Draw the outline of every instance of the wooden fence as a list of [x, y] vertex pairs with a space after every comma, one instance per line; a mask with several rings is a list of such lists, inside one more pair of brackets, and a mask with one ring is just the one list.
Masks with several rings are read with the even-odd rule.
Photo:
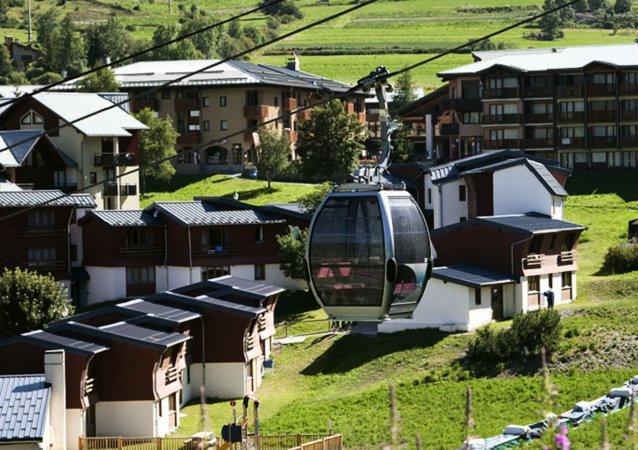
[[201, 445], [201, 440], [197, 438], [185, 437], [142, 438], [116, 437], [79, 437], [79, 450], [199, 450], [207, 447]]
[[[286, 450], [294, 448], [299, 448], [308, 443], [324, 439], [329, 437], [328, 435], [318, 434], [298, 434], [294, 435], [259, 435], [259, 448], [262, 450]], [[256, 446], [256, 438], [253, 434], [248, 437], [255, 448]]]

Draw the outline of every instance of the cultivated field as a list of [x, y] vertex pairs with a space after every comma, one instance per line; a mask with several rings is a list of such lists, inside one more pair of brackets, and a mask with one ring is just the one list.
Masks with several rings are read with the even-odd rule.
[[[306, 343], [288, 346], [275, 353], [276, 369], [274, 374], [268, 375], [258, 395], [262, 402], [263, 433], [325, 432], [331, 419], [334, 429], [344, 434], [347, 447], [379, 447], [375, 445], [389, 440], [389, 416], [387, 386], [389, 381], [396, 383], [399, 409], [402, 419], [402, 438], [413, 444], [416, 432], [421, 435], [425, 448], [454, 448], [461, 441], [465, 390], [469, 383], [473, 388], [477, 434], [486, 436], [498, 433], [508, 423], [530, 423], [540, 417], [541, 379], [532, 373], [514, 372], [494, 378], [473, 378], [460, 362], [470, 335], [424, 330], [377, 337], [351, 336], [307, 339]], [[564, 316], [562, 345], [552, 366], [553, 379], [558, 387], [560, 408], [569, 409], [575, 401], [600, 396], [638, 372], [638, 273], [610, 276], [598, 275], [605, 248], [624, 237], [627, 220], [638, 216], [638, 174], [627, 172], [587, 173], [572, 175], [568, 184], [567, 219], [588, 225], [579, 247], [579, 298], [575, 303], [560, 308]], [[278, 309], [280, 319], [317, 318], [322, 316], [309, 299], [295, 295], [283, 300]], [[600, 437], [598, 421], [571, 433], [573, 448], [596, 448]], [[627, 411], [615, 415], [609, 419], [610, 440], [619, 448], [623, 448]], [[231, 412], [227, 402], [209, 404], [209, 413], [215, 430], [230, 419]], [[199, 406], [186, 407], [180, 434], [194, 432], [197, 428]], [[324, 328], [325, 324], [306, 324], [298, 332]]]

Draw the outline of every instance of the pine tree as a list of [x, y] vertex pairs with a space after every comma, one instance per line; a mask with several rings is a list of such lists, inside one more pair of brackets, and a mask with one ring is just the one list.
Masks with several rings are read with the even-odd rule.
[[[562, 28], [563, 22], [561, 18], [560, 13], [558, 11], [542, 16], [539, 22], [539, 26], [541, 30], [540, 39], [552, 41], [563, 37], [564, 35]], [[556, 8], [557, 4], [555, 0], [545, 0], [543, 7], [544, 12]]]
[[116, 79], [114, 72], [110, 69], [106, 68], [90, 74], [81, 80], [78, 84], [81, 91], [86, 92], [116, 92], [119, 88], [119, 84]]
[[616, 0], [614, 6], [614, 12], [618, 14], [622, 14], [630, 12], [632, 8], [632, 4], [631, 0]]

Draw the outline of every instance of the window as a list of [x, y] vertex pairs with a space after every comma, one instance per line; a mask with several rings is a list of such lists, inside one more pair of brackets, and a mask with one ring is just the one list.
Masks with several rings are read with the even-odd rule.
[[475, 296], [475, 300], [474, 302], [476, 306], [480, 306], [481, 304], [481, 288], [475, 288], [475, 293], [474, 298]]
[[263, 231], [263, 227], [262, 225], [258, 225], [255, 231], [255, 243], [262, 243], [263, 241], [264, 234]]
[[163, 415], [163, 410], [162, 399], [161, 399], [159, 400], [158, 401], [158, 416], [162, 417]]
[[572, 285], [572, 273], [570, 272], [562, 272], [561, 275], [562, 287], [571, 287]]
[[428, 204], [431, 204], [432, 202], [432, 189], [430, 188], [428, 188], [427, 192], [428, 200]]
[[273, 105], [275, 106], [279, 106], [279, 98], [276, 96], [275, 95]]
[[195, 118], [200, 117], [200, 111], [198, 110], [191, 110], [189, 111], [189, 115], [191, 118]]
[[465, 124], [480, 124], [481, 122], [481, 115], [483, 115], [479, 112], [464, 112], [462, 118], [462, 123]]
[[206, 120], [202, 122], [202, 130], [205, 131], [209, 131], [210, 129], [210, 121]]
[[265, 280], [265, 265], [261, 264], [254, 266], [254, 280]]
[[38, 248], [34, 249], [28, 249], [28, 261], [37, 263], [40, 262], [48, 262], [56, 260], [57, 256], [57, 252], [56, 248]]
[[553, 287], [553, 274], [549, 273], [551, 274], [548, 274], [548, 285], [549, 289], [552, 289]]
[[528, 278], [528, 292], [539, 292], [540, 288], [540, 277], [538, 276], [531, 276], [529, 277]]
[[190, 364], [187, 364], [186, 367], [186, 383], [190, 385], [191, 379]]
[[213, 267], [207, 267], [202, 269], [202, 280], [206, 280], [223, 276], [230, 275], [230, 266], [215, 266]]
[[464, 185], [459, 185], [459, 201], [463, 202], [466, 201], [466, 186]]
[[43, 117], [33, 111], [30, 111], [24, 115], [20, 120], [21, 125], [39, 125], [43, 124]]
[[200, 131], [201, 128], [199, 124], [189, 124], [188, 128], [190, 132], [191, 131]]
[[226, 107], [227, 105], [227, 97], [225, 96], [220, 96], [219, 99], [219, 106], [222, 107]]
[[69, 249], [70, 259], [72, 261], [77, 261], [78, 259], [77, 245], [75, 244], [71, 244]]
[[42, 209], [40, 210], [34, 210], [29, 212], [28, 217], [28, 227], [50, 227], [55, 225], [55, 215], [54, 210], [50, 209]]
[[259, 104], [259, 98], [258, 91], [256, 90], [249, 90], [247, 91], [246, 92], [246, 105], [249, 106], [255, 106]]
[[163, 91], [161, 91], [161, 99], [164, 100], [170, 100], [171, 98], [171, 91], [165, 90]]
[[211, 227], [204, 230], [202, 234], [202, 246], [209, 247], [220, 246], [226, 243], [228, 239], [228, 234], [226, 229], [218, 227]]
[[202, 97], [202, 106], [205, 107], [209, 107], [210, 105], [210, 98], [208, 97]]
[[480, 82], [477, 80], [466, 80], [461, 82], [461, 94], [462, 98], [480, 98]]
[[241, 144], [233, 144], [233, 150], [232, 148], [233, 154], [233, 164], [242, 164], [243, 160], [243, 150], [241, 146]]
[[127, 285], [151, 284], [155, 284], [155, 270], [153, 266], [149, 267], [126, 267], [126, 279]]
[[151, 230], [142, 228], [135, 228], [131, 229], [126, 229], [126, 247], [132, 247], [149, 245], [153, 245], [153, 236]]
[[220, 130], [224, 131], [228, 130], [228, 121], [224, 119], [223, 118], [220, 122]]
[[595, 84], [611, 84], [615, 83], [615, 74], [611, 73], [597, 73], [592, 76], [592, 83]]

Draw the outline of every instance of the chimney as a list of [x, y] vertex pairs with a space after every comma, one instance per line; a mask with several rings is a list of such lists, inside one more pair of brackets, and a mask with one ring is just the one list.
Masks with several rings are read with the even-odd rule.
[[298, 55], [294, 51], [293, 53], [293, 57], [288, 59], [287, 61], [286, 68], [290, 70], [299, 71], [300, 69], [300, 63]]
[[49, 413], [51, 429], [51, 450], [64, 450], [67, 448], [66, 435], [66, 396], [65, 363], [65, 354], [64, 350], [46, 350], [44, 358], [44, 365], [45, 381], [51, 385], [51, 389], [50, 408]]

